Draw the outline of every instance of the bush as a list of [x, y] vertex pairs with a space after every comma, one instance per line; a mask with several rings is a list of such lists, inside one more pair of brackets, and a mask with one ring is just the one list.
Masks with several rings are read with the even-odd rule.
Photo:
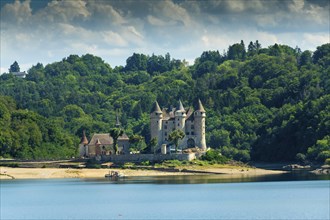
[[205, 153], [202, 157], [202, 160], [211, 161], [222, 164], [227, 162], [229, 160], [224, 156], [222, 156], [221, 152], [219, 150], [215, 150], [211, 149]]
[[163, 166], [172, 167], [182, 166], [182, 161], [176, 160], [167, 160], [162, 163]]
[[234, 155], [234, 159], [238, 161], [244, 162], [245, 163], [249, 161], [250, 161], [251, 158], [248, 150], [240, 150]]
[[301, 164], [305, 164], [306, 162], [306, 156], [304, 154], [300, 153], [296, 154], [295, 158], [297, 162]]
[[141, 165], [148, 166], [150, 165], [150, 161], [146, 160], [148, 161], [145, 161], [141, 162]]
[[325, 161], [325, 165], [330, 165], [330, 158], [327, 158]]
[[86, 163], [86, 168], [90, 168], [99, 169], [101, 168], [101, 164], [100, 164], [93, 160], [88, 160]]
[[125, 165], [122, 166], [122, 168], [127, 169], [135, 169], [136, 167], [137, 166], [133, 163], [131, 162], [127, 162], [123, 164]]
[[19, 164], [18, 163], [14, 163], [10, 162], [8, 163], [1, 163], [0, 166], [10, 167], [15, 168], [19, 167]]
[[323, 162], [327, 159], [330, 158], [330, 151], [329, 150], [327, 151], [323, 151], [318, 154], [317, 159], [318, 161]]

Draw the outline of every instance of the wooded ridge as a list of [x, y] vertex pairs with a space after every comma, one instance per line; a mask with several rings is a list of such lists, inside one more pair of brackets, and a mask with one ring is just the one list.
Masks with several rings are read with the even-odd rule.
[[116, 111], [119, 112], [121, 125], [128, 135], [141, 135], [146, 142], [140, 146], [140, 150], [148, 151], [148, 145], [150, 141], [149, 114], [155, 99], [163, 107], [169, 107], [180, 99], [186, 108], [199, 99], [203, 102], [206, 112], [206, 140], [208, 147], [216, 149], [228, 158], [245, 162], [252, 160], [257, 161], [288, 161], [297, 160], [301, 162], [314, 161], [324, 162], [326, 158], [330, 158], [330, 44], [321, 45], [313, 52], [276, 44], [267, 48], [262, 48], [258, 41], [250, 43], [246, 48], [243, 41], [229, 46], [228, 50], [222, 53], [215, 51], [206, 51], [189, 66], [185, 61], [171, 58], [170, 54], [163, 55], [154, 55], [134, 54], [126, 60], [126, 66], [118, 66], [113, 68], [99, 57], [89, 54], [81, 56], [71, 55], [61, 61], [45, 65], [38, 63], [28, 70], [26, 78], [16, 77], [9, 72], [0, 76], [0, 139], [1, 157], [9, 157], [29, 159], [44, 159], [67, 158], [77, 156], [77, 149], [83, 129], [89, 138], [94, 133], [107, 133], [115, 124]]

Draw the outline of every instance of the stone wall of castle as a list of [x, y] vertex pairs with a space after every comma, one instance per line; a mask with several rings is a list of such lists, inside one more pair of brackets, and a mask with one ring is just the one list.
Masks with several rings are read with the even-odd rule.
[[137, 163], [145, 161], [156, 162], [160, 162], [166, 160], [186, 160], [190, 161], [196, 159], [196, 157], [200, 157], [194, 153], [189, 153], [191, 154], [138, 154], [118, 155], [102, 155], [101, 157], [102, 161], [110, 161], [116, 163], [121, 163], [132, 162]]

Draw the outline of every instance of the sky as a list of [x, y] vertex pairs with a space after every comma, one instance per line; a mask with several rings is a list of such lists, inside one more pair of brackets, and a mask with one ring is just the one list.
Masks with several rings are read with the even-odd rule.
[[263, 48], [276, 43], [313, 51], [319, 46], [330, 42], [330, 0], [204, 0], [200, 1], [188, 0], [81, 0], [1, 0], [0, 41], [0, 63], [1, 73], [6, 72], [14, 61], [18, 62], [22, 71], [26, 71], [31, 67], [39, 62], [45, 64], [56, 62], [72, 54], [83, 55], [88, 53], [99, 56], [113, 67], [126, 64], [126, 59], [134, 53], [165, 55], [168, 51], [172, 58], [186, 60], [190, 64], [206, 50], [218, 50], [222, 53], [230, 45], [244, 40], [246, 47], [249, 42], [259, 40]]

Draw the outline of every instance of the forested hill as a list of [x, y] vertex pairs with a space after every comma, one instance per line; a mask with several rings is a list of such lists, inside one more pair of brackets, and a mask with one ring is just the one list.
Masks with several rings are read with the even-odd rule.
[[250, 160], [263, 161], [291, 161], [297, 159], [301, 161], [323, 161], [330, 156], [330, 44], [319, 46], [312, 52], [277, 44], [264, 49], [257, 41], [245, 47], [244, 42], [231, 45], [223, 55], [217, 51], [205, 51], [197, 58], [192, 66], [188, 66], [185, 61], [172, 59], [168, 53], [164, 56], [135, 54], [128, 58], [126, 66], [112, 68], [100, 58], [89, 54], [81, 56], [71, 55], [61, 61], [44, 66], [39, 63], [29, 69], [25, 79], [19, 78], [9, 73], [0, 76], [0, 144], [2, 157], [29, 158], [62, 158], [75, 156], [83, 129], [88, 137], [97, 132], [109, 132], [110, 128], [114, 127], [117, 110], [123, 127], [129, 135], [136, 134], [144, 136], [147, 146], [149, 141], [149, 115], [153, 102], [157, 99], [161, 107], [169, 107], [181, 99], [186, 108], [195, 104], [200, 98], [207, 112], [207, 146], [218, 149], [227, 157], [246, 162]]

